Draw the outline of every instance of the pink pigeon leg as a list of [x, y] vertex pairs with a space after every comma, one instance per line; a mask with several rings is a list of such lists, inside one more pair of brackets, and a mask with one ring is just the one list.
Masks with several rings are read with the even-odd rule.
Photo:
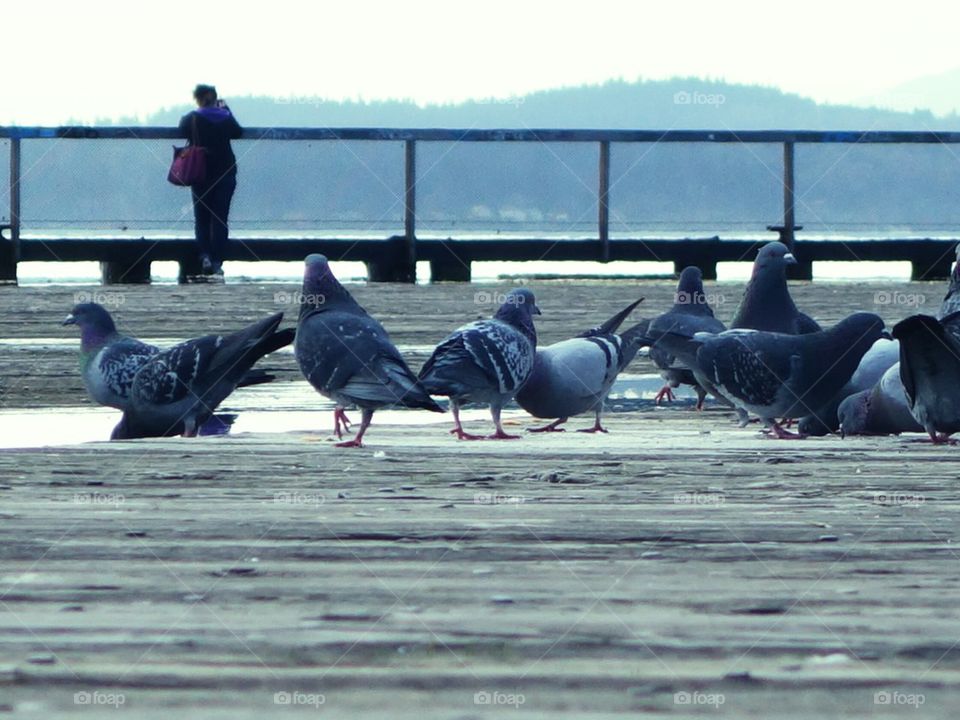
[[364, 409], [362, 411], [361, 424], [356, 437], [350, 440], [335, 444], [335, 447], [340, 447], [344, 448], [351, 447], [363, 447], [362, 439], [371, 422], [374, 410]]
[[660, 405], [663, 399], [666, 398], [670, 402], [675, 401], [676, 396], [669, 384], [665, 384], [656, 395], [654, 399], [656, 405]]
[[520, 435], [512, 435], [508, 434], [503, 430], [500, 417], [501, 412], [501, 408], [493, 406], [491, 406], [491, 413], [496, 429], [495, 433], [489, 436], [488, 439], [520, 439]]
[[450, 434], [455, 434], [459, 440], [478, 440], [483, 439], [483, 436], [470, 434], [464, 431], [459, 416], [459, 404], [451, 400], [451, 410], [453, 415], [455, 426], [450, 432]]

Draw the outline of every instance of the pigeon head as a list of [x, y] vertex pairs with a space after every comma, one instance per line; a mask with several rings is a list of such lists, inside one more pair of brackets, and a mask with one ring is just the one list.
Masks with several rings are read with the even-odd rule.
[[689, 266], [682, 271], [674, 298], [675, 302], [674, 309], [690, 314], [705, 314], [714, 316], [705, 296], [702, 278], [702, 272], [699, 267]]
[[533, 316], [542, 314], [536, 304], [534, 295], [529, 289], [519, 288], [510, 291], [506, 296], [503, 303], [495, 315], [495, 319], [505, 322], [521, 330], [534, 343], [536, 336], [533, 320]]
[[321, 254], [311, 254], [306, 257], [303, 283], [300, 301], [300, 318], [313, 312], [322, 312], [326, 310], [356, 308], [360, 307], [333, 274], [326, 257]]
[[109, 312], [97, 303], [90, 302], [75, 305], [62, 324], [67, 325], [76, 325], [80, 328], [82, 348], [86, 351], [98, 348], [104, 344], [117, 333], [115, 324]]
[[870, 408], [870, 391], [866, 390], [851, 395], [843, 400], [839, 406], [837, 412], [840, 423], [841, 436], [865, 434], [867, 426], [867, 420]]
[[753, 266], [753, 278], [762, 273], [784, 277], [787, 265], [796, 264], [796, 259], [783, 243], [775, 241], [763, 246], [758, 253]]

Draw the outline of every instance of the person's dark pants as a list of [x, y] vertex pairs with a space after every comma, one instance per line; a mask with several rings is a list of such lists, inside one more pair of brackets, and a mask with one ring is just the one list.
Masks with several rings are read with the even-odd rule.
[[205, 255], [209, 257], [215, 270], [219, 269], [226, 254], [228, 241], [228, 218], [231, 201], [236, 187], [236, 174], [229, 174], [212, 183], [193, 186], [192, 192], [195, 221], [195, 236], [200, 250], [201, 258]]

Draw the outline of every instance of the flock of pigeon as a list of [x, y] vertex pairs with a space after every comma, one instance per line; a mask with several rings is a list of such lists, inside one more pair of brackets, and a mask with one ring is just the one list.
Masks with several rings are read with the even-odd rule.
[[[163, 350], [119, 333], [108, 311], [95, 303], [77, 304], [63, 324], [76, 324], [81, 330], [80, 368], [86, 388], [94, 402], [124, 411], [110, 439], [198, 435], [215, 419], [214, 410], [238, 387], [269, 381], [273, 376], [253, 368], [260, 358], [292, 343], [302, 373], [315, 389], [335, 403], [334, 431], [340, 441], [351, 430], [346, 408], [360, 408], [361, 422], [355, 437], [338, 443], [339, 447], [360, 447], [376, 410], [390, 405], [444, 412], [434, 396], [447, 396], [455, 425], [451, 432], [462, 440], [482, 439], [465, 431], [458, 415], [463, 403], [489, 404], [495, 431], [489, 439], [511, 439], [501, 425], [501, 409], [513, 399], [534, 417], [553, 421], [530, 432], [560, 431], [570, 417], [592, 411], [595, 425], [580, 432], [606, 432], [600, 420], [604, 401], [619, 374], [645, 346], [665, 381], [658, 403], [682, 383], [694, 387], [700, 410], [708, 393], [737, 412], [743, 425], [756, 415], [774, 438], [791, 439], [839, 431], [843, 434], [893, 434], [926, 431], [935, 444], [960, 429], [960, 250], [947, 295], [937, 316], [913, 315], [894, 326], [891, 339], [878, 315], [858, 311], [826, 330], [796, 308], [787, 288], [786, 266], [796, 261], [781, 242], [761, 247], [741, 303], [729, 329], [715, 317], [705, 295], [700, 270], [688, 266], [681, 275], [672, 309], [620, 332], [620, 326], [643, 299], [637, 300], [600, 326], [567, 340], [538, 349], [533, 316], [541, 314], [532, 291], [513, 289], [492, 318], [463, 325], [438, 344], [418, 375], [412, 372], [380, 323], [365, 311], [334, 276], [324, 255], [307, 256], [297, 328], [279, 329], [283, 314], [277, 313], [230, 335], [206, 335]], [[797, 419], [799, 433], [785, 428]]]

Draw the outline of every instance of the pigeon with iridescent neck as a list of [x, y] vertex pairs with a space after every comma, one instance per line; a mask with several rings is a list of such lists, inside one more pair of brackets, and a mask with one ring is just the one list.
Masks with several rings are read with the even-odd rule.
[[334, 414], [334, 431], [340, 438], [349, 424], [345, 414], [346, 406], [358, 406], [361, 410], [361, 425], [355, 438], [338, 443], [338, 447], [360, 447], [375, 410], [389, 405], [443, 412], [443, 408], [432, 399], [405, 362], [382, 325], [362, 308], [333, 274], [326, 257], [318, 253], [306, 257], [300, 310], [295, 346], [295, 355], [303, 375], [316, 390], [336, 403]]
[[80, 367], [82, 379], [90, 397], [98, 404], [123, 410], [127, 406], [130, 388], [137, 371], [151, 358], [159, 352], [159, 348], [118, 332], [113, 319], [108, 311], [97, 303], [76, 304], [62, 324], [67, 325], [77, 325], [81, 333]]
[[799, 311], [791, 298], [786, 279], [787, 265], [796, 264], [796, 260], [785, 245], [776, 241], [764, 245], [759, 251], [754, 263], [751, 277], [747, 285], [740, 305], [730, 326], [733, 329], [749, 329], [790, 334], [804, 334], [820, 331], [821, 327], [809, 316]]

